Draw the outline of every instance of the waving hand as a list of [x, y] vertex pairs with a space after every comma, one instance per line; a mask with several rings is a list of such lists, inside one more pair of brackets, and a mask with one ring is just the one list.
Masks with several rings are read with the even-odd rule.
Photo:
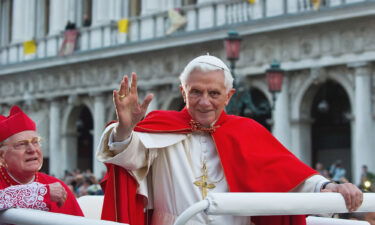
[[119, 91], [115, 90], [113, 92], [113, 100], [115, 105], [116, 111], [117, 116], [119, 123], [115, 130], [114, 141], [122, 141], [128, 137], [131, 133], [137, 123], [144, 117], [148, 107], [154, 95], [149, 94], [145, 97], [144, 101], [140, 104], [138, 99], [137, 82], [137, 75], [133, 71], [130, 87], [129, 86], [129, 79], [127, 75], [125, 75], [121, 82]]

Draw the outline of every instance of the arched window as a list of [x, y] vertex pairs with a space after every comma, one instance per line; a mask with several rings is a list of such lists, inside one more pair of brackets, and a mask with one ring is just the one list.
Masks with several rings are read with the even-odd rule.
[[13, 16], [13, 12], [12, 14], [13, 8], [13, 1], [11, 0], [0, 0], [0, 46], [4, 46], [10, 44], [12, 40], [12, 34]]

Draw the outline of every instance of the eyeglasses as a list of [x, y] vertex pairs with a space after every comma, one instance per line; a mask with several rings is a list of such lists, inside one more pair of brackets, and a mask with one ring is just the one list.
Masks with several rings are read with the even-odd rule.
[[30, 143], [33, 147], [40, 147], [41, 145], [42, 138], [40, 137], [32, 137], [34, 138], [19, 141], [14, 144], [10, 145], [11, 147], [12, 145], [13, 149], [21, 151], [22, 150], [26, 150], [29, 146]]

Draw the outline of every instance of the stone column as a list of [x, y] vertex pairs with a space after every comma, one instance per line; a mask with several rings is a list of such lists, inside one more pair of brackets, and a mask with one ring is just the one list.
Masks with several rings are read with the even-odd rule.
[[98, 94], [94, 96], [94, 135], [93, 156], [93, 173], [94, 173], [96, 177], [100, 178], [102, 174], [102, 171], [105, 171], [105, 167], [104, 164], [98, 161], [95, 156], [96, 154], [96, 150], [100, 140], [100, 138], [104, 129], [105, 123], [105, 108], [104, 101], [105, 99], [103, 95]]
[[142, 5], [141, 10], [141, 15], [147, 15], [158, 12], [167, 10], [174, 7], [173, 1], [171, 0], [156, 1], [154, 0], [142, 0], [141, 5]]
[[291, 152], [301, 160], [307, 164], [311, 166], [312, 162], [311, 155], [312, 155], [311, 144], [311, 125], [312, 121], [306, 117], [302, 117], [291, 121], [291, 132], [293, 139], [291, 139]]
[[61, 141], [61, 135], [60, 130], [61, 132], [60, 120], [61, 122], [60, 107], [59, 102], [55, 99], [53, 99], [50, 104], [50, 108], [49, 117], [50, 121], [49, 128], [49, 162], [50, 174], [52, 174], [56, 176], [57, 177], [62, 177], [64, 171], [60, 168], [62, 168], [62, 162], [61, 157], [62, 159], [61, 148], [60, 149], [61, 145], [60, 139]]
[[[283, 14], [284, 8], [284, 4], [286, 3], [282, 0], [278, 0], [280, 1], [266, 1], [266, 6], [265, 4], [266, 10], [266, 15], [269, 16], [274, 16]], [[258, 3], [257, 3], [255, 4], [260, 4]]]
[[354, 65], [348, 65], [354, 68], [355, 82], [355, 92], [354, 113], [355, 119], [354, 124], [354, 136], [352, 158], [352, 168], [353, 180], [357, 185], [359, 182], [361, 170], [361, 166], [365, 164], [369, 167], [369, 171], [375, 171], [375, 162], [374, 164], [375, 154], [374, 147], [371, 145], [373, 137], [373, 121], [371, 115], [371, 87], [370, 66], [366, 63], [359, 63]]
[[54, 15], [49, 17], [49, 35], [51, 35], [58, 34], [64, 30], [66, 24], [68, 19], [66, 14], [65, 11], [65, 1], [57, 0], [50, 0], [50, 15]]
[[62, 156], [60, 159], [62, 162], [62, 168], [59, 169], [63, 171], [66, 170], [72, 171], [76, 169], [77, 169], [77, 144], [77, 139], [78, 133], [73, 130], [68, 130], [63, 134], [61, 135], [62, 141], [61, 139], [62, 145]]
[[93, 5], [92, 24], [95, 25], [99, 25], [107, 23], [110, 21], [112, 14], [113, 13], [108, 13], [112, 7], [114, 3], [114, 0], [109, 0], [105, 1], [99, 0], [93, 0]]
[[35, 17], [35, 1], [14, 0], [13, 3], [13, 11], [12, 38], [12, 43], [22, 42], [26, 40], [30, 40], [32, 39], [34, 35]]
[[274, 120], [273, 133], [274, 135], [286, 148], [291, 149], [291, 129], [290, 125], [289, 108], [289, 98], [288, 94], [289, 90], [289, 82], [288, 77], [285, 76], [284, 79], [281, 93], [279, 93], [276, 101], [275, 108], [273, 115]]

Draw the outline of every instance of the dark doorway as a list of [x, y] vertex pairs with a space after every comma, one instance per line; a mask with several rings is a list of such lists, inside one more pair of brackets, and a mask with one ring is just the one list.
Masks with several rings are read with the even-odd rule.
[[331, 165], [338, 160], [341, 160], [343, 166], [346, 170], [346, 178], [350, 180], [351, 178], [351, 134], [350, 121], [347, 116], [351, 112], [349, 100], [348, 96], [343, 88], [336, 82], [329, 80], [319, 86], [317, 93], [313, 100], [311, 111], [312, 119], [313, 117], [312, 130], [312, 157], [314, 166], [318, 162], [322, 163], [327, 170]]
[[77, 168], [83, 171], [88, 169], [93, 170], [93, 137], [92, 133], [93, 129], [93, 120], [90, 112], [87, 107], [83, 106], [80, 111], [78, 117], [76, 124], [76, 129], [78, 134], [77, 137], [77, 154], [78, 158], [77, 163]]
[[171, 102], [168, 108], [168, 110], [174, 110], [178, 111], [182, 110], [185, 106], [185, 104], [182, 97], [177, 97], [179, 98], [174, 98]]
[[269, 102], [263, 92], [256, 88], [251, 88], [250, 90], [251, 98], [252, 102], [255, 107], [254, 110], [250, 111], [246, 111], [246, 110], [242, 111], [241, 116], [245, 116], [253, 119], [262, 125], [271, 132], [271, 122], [270, 124], [271, 118], [271, 107]]
[[226, 112], [229, 114], [241, 116], [251, 118], [259, 123], [263, 126], [270, 131], [271, 129], [271, 107], [269, 102], [263, 92], [256, 88], [252, 88], [248, 89], [243, 87], [238, 87], [240, 88], [236, 88], [236, 92], [231, 98], [229, 103], [226, 108]]

